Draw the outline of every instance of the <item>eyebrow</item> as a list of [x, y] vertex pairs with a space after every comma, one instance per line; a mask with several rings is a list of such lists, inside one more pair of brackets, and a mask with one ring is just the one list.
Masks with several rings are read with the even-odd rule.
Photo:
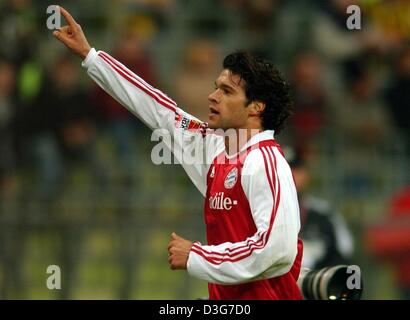
[[215, 86], [222, 89], [227, 89], [231, 91], [235, 91], [235, 88], [226, 84], [221, 83], [223, 84], [218, 85], [216, 81], [215, 82]]

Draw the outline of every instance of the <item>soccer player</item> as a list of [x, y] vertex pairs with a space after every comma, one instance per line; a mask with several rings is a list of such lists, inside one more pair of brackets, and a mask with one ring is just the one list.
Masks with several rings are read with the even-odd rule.
[[[186, 269], [190, 275], [208, 281], [209, 299], [301, 299], [301, 294], [297, 285], [302, 255], [302, 242], [298, 237], [300, 222], [297, 194], [291, 171], [274, 136], [279, 132], [290, 113], [291, 104], [288, 86], [279, 73], [271, 64], [242, 52], [230, 54], [223, 60], [223, 69], [215, 83], [215, 91], [209, 95], [209, 123], [203, 123], [180, 109], [174, 101], [157, 89], [151, 86], [107, 53], [96, 50], [90, 46], [81, 28], [67, 11], [60, 7], [62, 14], [68, 22], [67, 26], [53, 32], [54, 36], [83, 59], [82, 65], [93, 80], [153, 130], [162, 128], [169, 132], [171, 139], [164, 141], [174, 153], [195, 185], [205, 198], [204, 210], [208, 245], [194, 243], [173, 233], [168, 248], [170, 269]], [[204, 153], [205, 161], [185, 162], [181, 154], [199, 150]]]

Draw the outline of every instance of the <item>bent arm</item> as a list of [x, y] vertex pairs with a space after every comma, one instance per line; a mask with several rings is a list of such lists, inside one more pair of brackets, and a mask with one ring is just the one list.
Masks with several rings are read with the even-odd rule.
[[[280, 170], [286, 170], [284, 159], [275, 160], [278, 155], [272, 150], [254, 150], [248, 156], [245, 162], [242, 173], [242, 185], [250, 205], [257, 232], [243, 241], [234, 243], [230, 242], [212, 246], [195, 243], [192, 247], [188, 260], [187, 267], [189, 274], [212, 283], [223, 284], [238, 284], [252, 281], [280, 276], [290, 271], [298, 252], [298, 232], [300, 227], [298, 203], [295, 190], [291, 188], [293, 184], [289, 177], [290, 172]], [[277, 163], [271, 167], [270, 163]]]

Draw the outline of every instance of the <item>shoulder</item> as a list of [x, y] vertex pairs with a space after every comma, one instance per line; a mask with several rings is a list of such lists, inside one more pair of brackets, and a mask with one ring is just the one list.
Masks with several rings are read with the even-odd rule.
[[247, 153], [246, 157], [244, 161], [244, 166], [256, 167], [268, 165], [274, 167], [282, 165], [283, 163], [287, 163], [282, 153], [278, 144], [273, 140], [267, 140], [258, 143], [250, 147]]
[[257, 193], [262, 197], [272, 193], [268, 192], [261, 192], [261, 190], [272, 190], [274, 182], [274, 176], [272, 168], [268, 163], [267, 155], [262, 150], [258, 148], [250, 151], [245, 158], [241, 172], [241, 181], [242, 187], [245, 193], [249, 197], [254, 197], [251, 195]]
[[254, 149], [247, 153], [246, 158], [244, 159], [242, 172], [244, 173], [242, 174], [253, 174], [257, 171], [264, 167], [264, 157], [262, 151], [258, 148], [259, 149]]
[[276, 146], [272, 143], [273, 144], [261, 144], [257, 147], [250, 150], [247, 154], [244, 160], [243, 165], [242, 174], [247, 176], [262, 175], [274, 175], [278, 167], [282, 166], [283, 162], [286, 162]]

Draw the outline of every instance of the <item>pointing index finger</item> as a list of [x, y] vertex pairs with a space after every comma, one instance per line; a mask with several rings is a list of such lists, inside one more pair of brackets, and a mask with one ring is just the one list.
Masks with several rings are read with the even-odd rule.
[[63, 15], [67, 22], [69, 26], [74, 27], [77, 25], [76, 21], [74, 19], [68, 11], [63, 8], [64, 7], [59, 6], [61, 14]]

